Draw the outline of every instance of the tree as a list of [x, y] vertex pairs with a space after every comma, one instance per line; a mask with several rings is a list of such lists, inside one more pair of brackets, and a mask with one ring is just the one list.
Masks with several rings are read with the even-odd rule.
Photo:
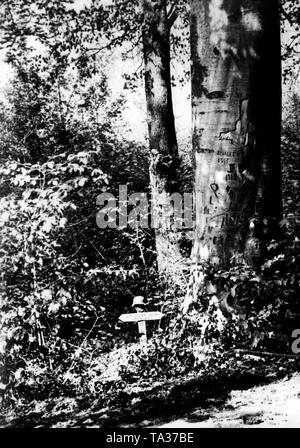
[[168, 15], [167, 10], [167, 0], [142, 0], [143, 20], [143, 49], [145, 72], [145, 88], [148, 120], [149, 142], [151, 154], [150, 177], [152, 204], [152, 226], [155, 227], [158, 270], [162, 274], [167, 272], [170, 265], [181, 260], [178, 236], [176, 232], [174, 217], [174, 206], [171, 200], [172, 193], [176, 191], [176, 171], [179, 159], [172, 100], [170, 61], [170, 30], [177, 16], [176, 7], [172, 6]]
[[280, 0], [280, 8], [282, 23], [282, 31], [285, 32], [288, 38], [284, 39], [282, 43], [282, 60], [284, 61], [283, 72], [283, 76], [285, 81], [296, 73], [294, 72], [297, 71], [299, 76], [299, 63], [298, 65], [299, 58], [300, 36], [300, 30], [299, 26], [300, 16], [300, 3], [290, 0]]
[[[149, 127], [150, 165], [150, 186], [152, 201], [152, 227], [156, 228], [155, 235], [157, 254], [158, 270], [164, 274], [173, 263], [169, 260], [181, 260], [179, 237], [174, 220], [174, 208], [170, 201], [171, 193], [178, 190], [178, 170], [179, 160], [172, 101], [170, 61], [171, 28], [180, 12], [184, 9], [184, 1], [171, 2], [166, 0], [137, 0], [130, 2], [126, 0], [115, 0], [108, 4], [104, 2], [94, 2], [77, 12], [65, 2], [29, 2], [23, 0], [19, 2], [5, 2], [0, 12], [3, 13], [4, 30], [2, 44], [9, 47], [8, 58], [10, 62], [17, 63], [27, 44], [28, 37], [32, 37], [46, 47], [48, 52], [59, 62], [57, 77], [59, 82], [58, 72], [62, 78], [62, 72], [69, 66], [75, 64], [78, 70], [92, 77], [98, 69], [97, 64], [107, 53], [130, 42], [126, 51], [143, 55], [144, 63], [145, 87]], [[126, 80], [136, 81], [140, 73], [126, 73]], [[177, 39], [175, 45], [180, 46]], [[127, 88], [130, 83], [126, 81]]]
[[193, 0], [191, 7], [191, 29], [193, 146], [195, 166], [195, 206], [196, 210], [195, 237], [192, 252], [192, 262], [194, 267], [205, 262], [222, 267], [243, 262], [256, 265], [261, 260], [263, 241], [273, 231], [273, 224], [281, 215], [280, 151], [281, 93], [280, 27], [277, 0], [255, 0], [250, 4], [245, 0], [229, 0], [225, 2], [214, 0]]
[[[243, 259], [255, 264], [261, 257], [261, 230], [269, 231], [269, 222], [281, 215], [279, 134], [280, 122], [280, 53], [279, 24], [276, 1], [254, 1], [253, 8], [249, 9], [246, 0], [221, 2], [217, 0], [200, 2], [193, 1], [191, 17], [193, 140], [195, 161], [196, 234], [192, 256], [195, 265], [205, 260], [222, 266]], [[149, 129], [149, 144], [151, 152], [150, 180], [154, 213], [152, 224], [156, 229], [156, 241], [159, 271], [163, 273], [174, 258], [180, 258], [180, 247], [179, 234], [176, 230], [175, 210], [170, 200], [173, 192], [178, 191], [178, 169], [179, 161], [172, 102], [170, 59], [170, 31], [179, 10], [180, 1], [171, 3], [166, 0], [140, 0], [143, 17], [142, 40], [145, 68], [145, 84]], [[141, 23], [141, 18], [136, 8], [138, 2], [114, 2], [106, 9], [95, 4], [76, 15], [74, 10], [68, 10], [68, 27], [63, 12], [57, 0], [49, 11], [47, 2], [42, 4], [47, 8], [40, 14], [44, 21], [53, 12], [57, 19], [51, 28], [50, 51], [61, 55], [68, 54], [75, 48], [82, 66], [104, 49], [108, 50], [139, 33], [137, 23]], [[31, 30], [22, 21], [17, 20], [19, 35], [24, 36], [28, 33], [39, 35], [39, 28]], [[55, 31], [56, 22], [60, 24], [61, 37], [58, 41]], [[15, 15], [9, 22], [8, 31], [16, 23]], [[90, 38], [82, 39], [81, 28]], [[40, 35], [41, 40], [45, 42], [47, 37]], [[111, 18], [116, 20], [114, 27]]]
[[280, 49], [279, 19], [275, 0], [255, 1], [252, 10], [247, 9], [247, 1], [229, 1], [224, 8], [220, 7], [221, 3], [215, 1], [193, 2], [191, 19], [192, 37], [192, 63], [193, 139], [196, 166], [195, 185], [197, 213], [197, 234], [193, 254], [199, 260], [209, 260], [216, 264], [227, 265], [233, 257], [247, 256], [246, 245], [250, 221], [254, 217], [261, 219], [279, 218], [281, 214], [280, 173], [280, 128], [281, 106]]

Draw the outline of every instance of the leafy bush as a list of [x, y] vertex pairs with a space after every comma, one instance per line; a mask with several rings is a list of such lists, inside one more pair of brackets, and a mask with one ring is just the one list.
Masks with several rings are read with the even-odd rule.
[[[123, 99], [110, 103], [105, 81], [95, 89], [84, 90], [85, 80], [81, 78], [77, 89], [72, 79], [68, 88], [77, 94], [77, 102], [84, 96], [86, 103], [86, 114], [79, 119], [75, 104], [71, 113], [62, 100], [61, 108], [57, 107], [56, 86], [47, 76], [48, 67], [32, 66], [32, 60], [28, 68], [16, 72], [16, 77], [8, 93], [11, 103], [1, 105], [3, 137], [0, 143], [2, 156], [0, 192], [1, 214], [1, 269], [2, 273], [0, 315], [1, 334], [0, 349], [1, 390], [12, 397], [14, 392], [27, 397], [37, 389], [42, 394], [55, 394], [59, 391], [81, 390], [91, 381], [88, 372], [91, 353], [107, 352], [117, 343], [121, 332], [117, 324], [118, 317], [137, 290], [150, 292], [156, 275], [152, 267], [154, 257], [152, 233], [98, 229], [95, 218], [97, 211], [96, 198], [103, 190], [118, 194], [118, 183], [127, 183], [129, 192], [144, 190], [148, 183], [148, 164], [145, 147], [117, 138], [114, 128], [114, 121], [124, 106]], [[92, 114], [95, 100], [100, 101], [101, 121]], [[80, 359], [71, 367], [84, 340], [85, 359]], [[64, 84], [61, 93], [68, 96], [67, 88]], [[67, 381], [62, 375], [71, 368]]]

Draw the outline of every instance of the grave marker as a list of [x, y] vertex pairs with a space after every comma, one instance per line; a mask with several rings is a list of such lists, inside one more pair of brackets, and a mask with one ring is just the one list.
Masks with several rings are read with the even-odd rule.
[[159, 320], [165, 315], [162, 313], [157, 311], [154, 311], [150, 312], [142, 312], [123, 314], [118, 318], [122, 322], [133, 322], [138, 323], [138, 327], [140, 338], [140, 342], [141, 344], [147, 341], [146, 321], [152, 321]]

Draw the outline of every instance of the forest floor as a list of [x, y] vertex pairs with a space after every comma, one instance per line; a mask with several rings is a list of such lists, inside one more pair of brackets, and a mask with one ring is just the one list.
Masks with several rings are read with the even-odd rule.
[[0, 427], [21, 428], [70, 428], [87, 427], [110, 428], [114, 427], [133, 428], [170, 427], [179, 428], [192, 427], [196, 428], [261, 427], [300, 427], [300, 373], [295, 360], [284, 359], [276, 361], [257, 361], [257, 368], [228, 375], [206, 378], [193, 375], [161, 382], [141, 381], [135, 384], [127, 385], [124, 389], [107, 392], [105, 400], [94, 398], [89, 400], [85, 398], [57, 397], [45, 400], [36, 399], [26, 404], [19, 404], [13, 409], [0, 413]]
[[209, 409], [204, 410], [200, 408], [195, 408], [179, 418], [174, 419], [168, 423], [164, 423], [158, 426], [165, 428], [171, 427], [182, 428], [190, 427], [199, 428], [229, 428], [252, 427], [268, 428], [277, 427], [300, 428], [300, 375], [293, 375], [293, 378], [285, 378], [276, 382], [262, 386], [257, 386], [247, 390], [235, 390], [230, 393], [225, 403], [220, 406], [213, 406]]

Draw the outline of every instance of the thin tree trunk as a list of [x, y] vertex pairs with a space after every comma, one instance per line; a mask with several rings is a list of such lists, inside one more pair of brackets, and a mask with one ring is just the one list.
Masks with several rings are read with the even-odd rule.
[[152, 203], [152, 225], [155, 229], [158, 268], [160, 273], [174, 274], [174, 263], [181, 258], [178, 239], [178, 232], [176, 232], [174, 217], [174, 208], [170, 200], [172, 193], [176, 191], [176, 170], [178, 166], [178, 152], [172, 102], [170, 63], [170, 25], [167, 14], [167, 0], [142, 0], [144, 18], [143, 33], [143, 44], [145, 71], [145, 86], [148, 120], [149, 142], [151, 155], [150, 176]]

